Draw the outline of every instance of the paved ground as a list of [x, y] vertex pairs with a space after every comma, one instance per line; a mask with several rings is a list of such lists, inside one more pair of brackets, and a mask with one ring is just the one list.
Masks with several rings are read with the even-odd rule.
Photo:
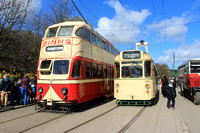
[[[125, 132], [126, 133], [181, 133], [200, 133], [200, 128], [199, 124], [200, 120], [200, 105], [195, 105], [189, 100], [183, 97], [177, 92], [176, 102], [176, 106], [175, 110], [169, 109], [166, 106], [168, 100], [161, 95], [160, 94], [159, 101], [156, 105], [152, 106], [148, 106], [144, 111], [136, 120]], [[37, 133], [35, 132], [50, 133], [62, 133], [69, 129], [86, 121], [116, 106], [115, 100], [112, 101], [81, 112], [70, 114], [54, 120], [50, 122], [44, 123], [49, 119], [55, 117], [56, 114], [48, 113], [39, 113], [24, 117], [16, 120], [10, 121], [8, 120], [12, 119], [33, 113], [34, 113], [34, 106], [3, 112], [0, 113], [0, 119], [1, 117], [0, 126], [0, 132], [19, 132], [29, 128], [32, 128], [25, 132]], [[124, 105], [123, 107], [119, 107], [108, 113], [72, 131], [72, 132], [89, 133], [118, 133], [121, 128], [125, 125], [135, 116], [142, 106], [137, 107], [133, 106], [129, 107]], [[27, 124], [21, 124], [25, 122]], [[33, 126], [37, 126], [32, 129]], [[6, 123], [2, 123], [6, 121]], [[41, 125], [38, 123], [42, 123]]]

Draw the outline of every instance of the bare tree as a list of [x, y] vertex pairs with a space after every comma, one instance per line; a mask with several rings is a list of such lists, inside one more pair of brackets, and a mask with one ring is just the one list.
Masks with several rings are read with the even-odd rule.
[[52, 4], [51, 2], [49, 13], [48, 11], [45, 15], [46, 24], [47, 23], [51, 25], [56, 23], [60, 23], [66, 21], [70, 21], [68, 20], [72, 21], [74, 19], [79, 20], [83, 20], [79, 17], [77, 17], [77, 15], [78, 13], [73, 5], [70, 1], [71, 0], [54, 0]]

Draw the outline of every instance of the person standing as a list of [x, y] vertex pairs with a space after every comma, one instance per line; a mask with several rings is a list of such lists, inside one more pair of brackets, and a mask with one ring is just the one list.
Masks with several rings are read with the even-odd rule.
[[168, 85], [168, 81], [165, 75], [163, 75], [162, 80], [162, 93], [165, 98], [166, 96], [165, 90]]
[[[165, 91], [166, 91], [167, 100], [168, 98], [167, 105], [168, 110], [171, 106], [173, 110], [174, 108], [175, 110], [175, 99], [176, 95], [173, 85], [174, 80], [170, 80], [169, 83], [168, 88], [167, 86]], [[170, 105], [170, 104], [172, 100], [172, 105]]]
[[11, 87], [11, 80], [10, 82], [8, 74], [4, 74], [3, 78], [4, 78], [1, 83], [0, 86], [1, 96], [1, 100], [0, 104], [1, 108], [4, 103], [4, 108], [6, 108], [7, 107], [8, 95], [10, 93]]
[[27, 103], [27, 93], [29, 85], [29, 80], [27, 75], [24, 75], [23, 78], [20, 83], [21, 87], [21, 92], [20, 103], [22, 106], [23, 98], [24, 96], [24, 105], [28, 104]]

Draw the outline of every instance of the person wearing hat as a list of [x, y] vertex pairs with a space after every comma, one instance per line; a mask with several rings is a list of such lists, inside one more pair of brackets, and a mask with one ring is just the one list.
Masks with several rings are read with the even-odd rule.
[[[165, 92], [166, 90], [166, 96], [168, 100], [167, 103], [167, 107], [169, 110], [171, 106], [174, 111], [175, 107], [175, 99], [176, 95], [173, 85], [174, 80], [170, 80], [168, 86], [168, 88], [167, 86]], [[172, 100], [172, 105], [170, 105], [170, 104]]]

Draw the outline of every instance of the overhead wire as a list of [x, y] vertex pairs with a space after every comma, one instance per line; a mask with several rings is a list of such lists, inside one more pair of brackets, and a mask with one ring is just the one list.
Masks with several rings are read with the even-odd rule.
[[[88, 8], [87, 7], [81, 0], [79, 0], [80, 2], [88, 11], [90, 13], [98, 20], [97, 16], [93, 14], [91, 10]], [[113, 34], [109, 29], [108, 32], [110, 32], [113, 37], [117, 39], [120, 43], [123, 43], [119, 40], [120, 39], [116, 37], [115, 34]], [[104, 25], [104, 24], [103, 23], [103, 25]]]

